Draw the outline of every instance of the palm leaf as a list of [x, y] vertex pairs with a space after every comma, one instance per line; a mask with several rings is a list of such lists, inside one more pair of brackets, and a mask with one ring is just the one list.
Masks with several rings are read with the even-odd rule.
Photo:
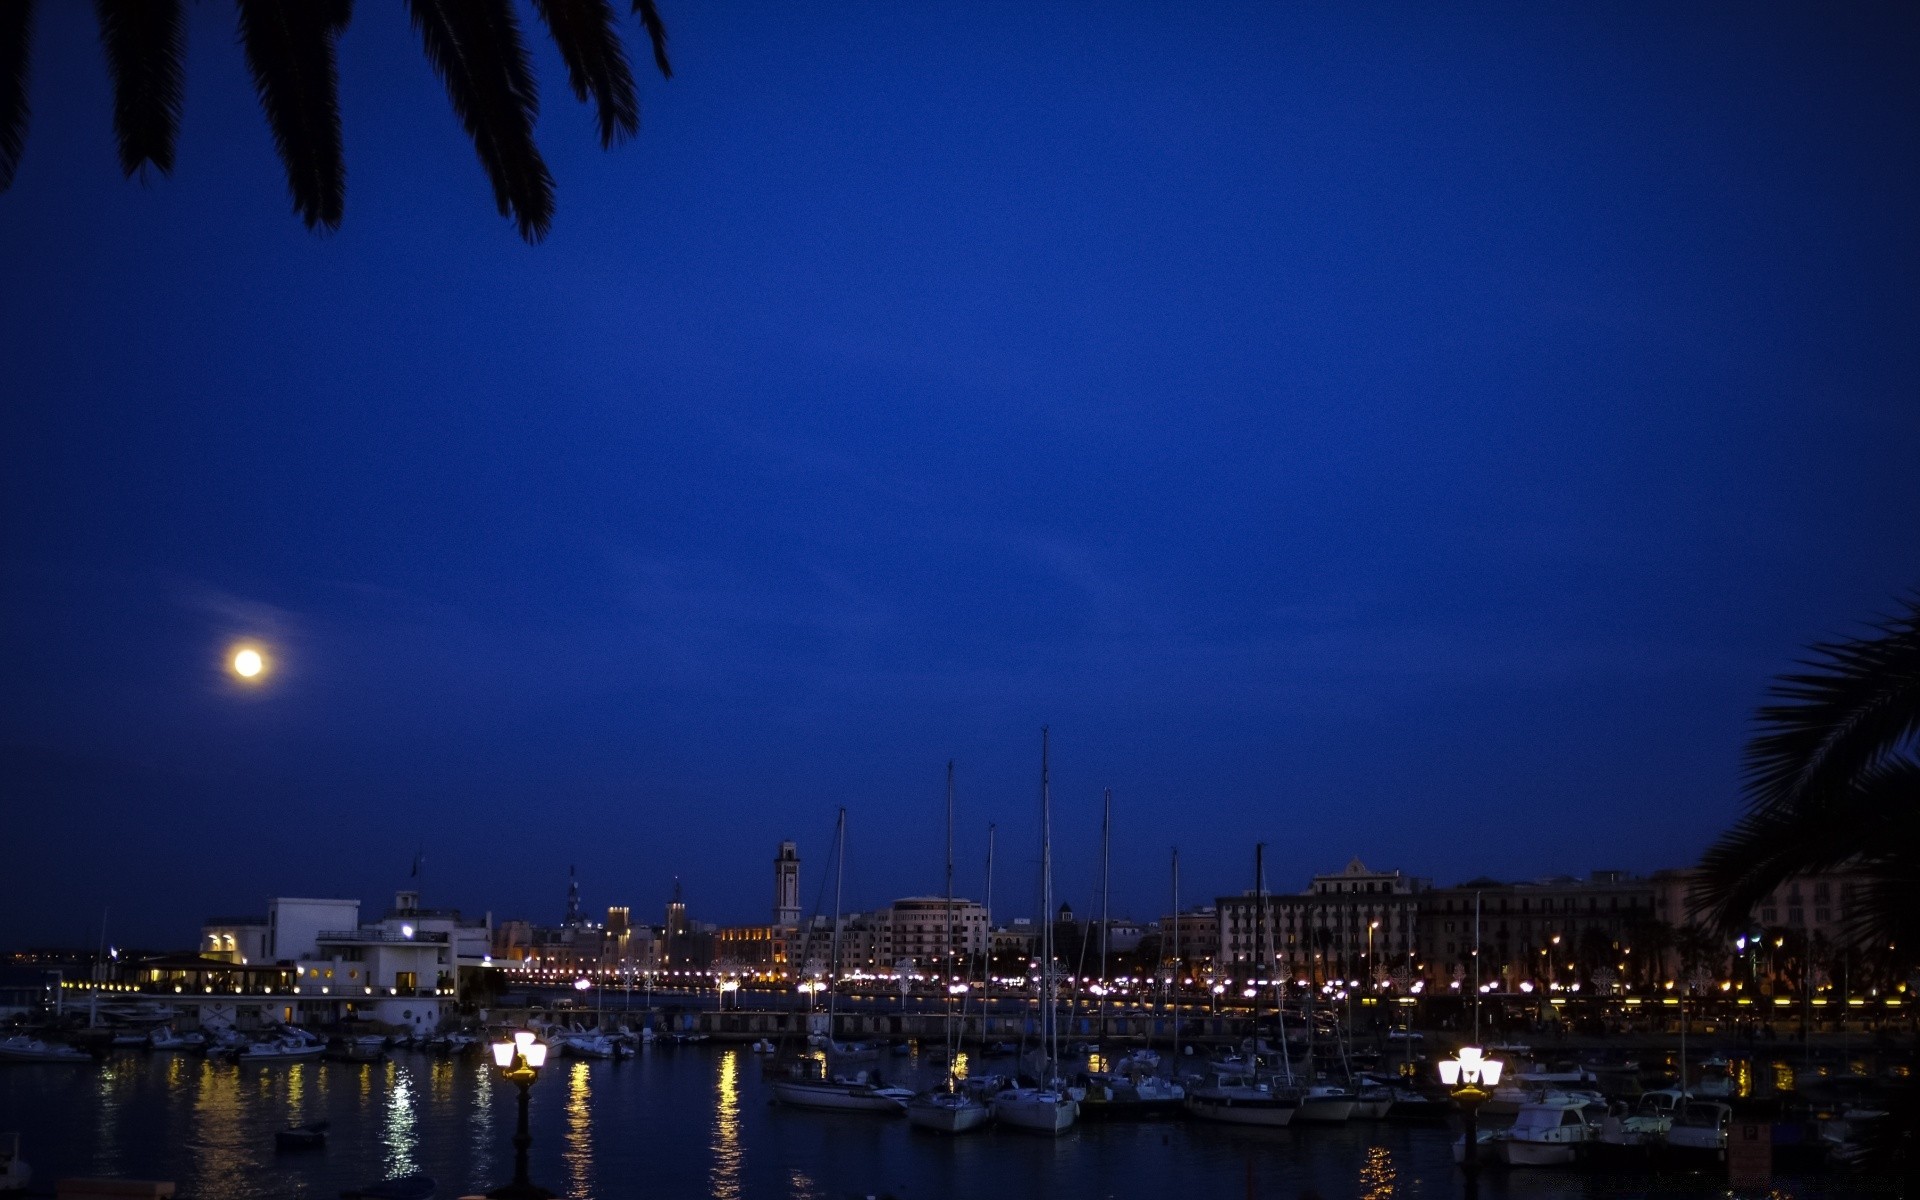
[[172, 169], [183, 98], [184, 24], [179, 0], [94, 0], [102, 38], [115, 88], [115, 126], [120, 162], [126, 175], [131, 176], [149, 163], [165, 175]]
[[1759, 713], [1762, 732], [1751, 742], [1748, 753], [1748, 790], [1753, 807], [1789, 805], [1845, 786], [1847, 780], [1920, 732], [1920, 599], [1909, 603], [1908, 611], [1881, 626], [1881, 636], [1814, 646], [1817, 658], [1804, 664], [1809, 672], [1785, 677], [1775, 688], [1772, 695], [1789, 703], [1766, 706]]
[[[1816, 658], [1773, 688], [1777, 702], [1760, 709], [1760, 729], [1748, 747], [1747, 814], [1704, 855], [1694, 908], [1720, 926], [1731, 927], [1746, 921], [1753, 905], [1792, 876], [1847, 865], [1872, 879], [1913, 871], [1920, 848], [1920, 767], [1907, 752], [1920, 732], [1920, 602], [1880, 627], [1879, 636], [1816, 646]], [[1863, 914], [1859, 931], [1899, 924]]]
[[294, 207], [309, 228], [338, 229], [344, 212], [345, 180], [336, 60], [336, 42], [351, 16], [351, 0], [237, 0], [239, 33], [254, 83], [286, 173]]
[[634, 0], [633, 11], [638, 15], [649, 38], [655, 63], [663, 78], [671, 79], [673, 74], [667, 53], [667, 31], [654, 0]]
[[28, 85], [33, 16], [33, 0], [12, 0], [0, 5], [0, 192], [5, 192], [10, 186], [24, 149], [29, 112]]
[[521, 236], [531, 243], [545, 236], [553, 215], [553, 181], [532, 135], [538, 107], [536, 86], [510, 0], [407, 0], [412, 22], [420, 33], [427, 56], [445, 84], [451, 104], [469, 134], [491, 182], [499, 213], [515, 217]]
[[576, 97], [584, 103], [591, 96], [596, 104], [603, 149], [637, 133], [639, 122], [639, 104], [627, 55], [618, 33], [612, 0], [534, 0], [534, 8], [546, 25], [568, 69], [569, 81]]

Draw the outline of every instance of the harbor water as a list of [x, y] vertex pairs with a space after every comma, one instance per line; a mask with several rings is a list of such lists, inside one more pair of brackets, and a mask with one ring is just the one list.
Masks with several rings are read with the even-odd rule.
[[[556, 1060], [532, 1088], [532, 1179], [573, 1200], [623, 1200], [642, 1197], [789, 1198], [880, 1196], [927, 1198], [1321, 1197], [1325, 1200], [1405, 1200], [1463, 1195], [1446, 1127], [1356, 1121], [1337, 1127], [1250, 1130], [1192, 1122], [1082, 1124], [1056, 1140], [994, 1128], [952, 1139], [917, 1131], [900, 1118], [804, 1111], [774, 1105], [761, 1058], [742, 1046], [651, 1047], [627, 1062]], [[98, 1065], [0, 1066], [0, 1131], [18, 1130], [39, 1191], [61, 1177], [109, 1175], [176, 1181], [182, 1200], [326, 1199], [381, 1178], [422, 1172], [438, 1180], [441, 1200], [486, 1190], [510, 1179], [516, 1094], [477, 1056], [449, 1060], [402, 1050], [385, 1062], [241, 1065], [178, 1054], [125, 1054]], [[1727, 1196], [1724, 1176], [1602, 1177], [1571, 1170], [1487, 1170], [1478, 1189], [1484, 1197]], [[1770, 1196], [1785, 1200], [1887, 1194], [1856, 1177], [1779, 1178]], [[331, 1124], [324, 1151], [276, 1153], [274, 1131], [323, 1119]], [[879, 1065], [891, 1082], [930, 1083], [938, 1069], [906, 1058], [885, 1058]]]

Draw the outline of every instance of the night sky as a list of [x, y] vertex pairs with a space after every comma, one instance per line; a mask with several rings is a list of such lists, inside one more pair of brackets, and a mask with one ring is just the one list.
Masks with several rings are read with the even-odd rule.
[[[1146, 920], [1164, 911], [1172, 844], [1191, 900], [1249, 887], [1256, 840], [1282, 889], [1353, 857], [1445, 881], [1684, 865], [1738, 812], [1740, 751], [1754, 704], [1809, 640], [1856, 631], [1920, 581], [1920, 406], [1915, 406], [1920, 18], [1905, 5], [667, 5], [677, 78], [644, 77], [640, 138], [607, 154], [529, 11], [560, 208], [549, 240], [529, 247], [494, 213], [488, 186], [398, 4], [361, 2], [340, 48], [350, 187], [344, 228], [316, 238], [294, 220], [224, 3], [192, 5], [187, 107], [174, 177], [122, 180], [90, 5], [42, 3], [27, 157], [1, 206], [0, 799], [8, 865], [0, 945], [92, 943], [184, 946], [207, 913], [259, 910], [268, 894], [387, 897], [422, 850], [424, 902], [557, 921], [573, 863], [589, 909], [622, 902], [656, 922], [678, 874], [696, 918], [765, 920], [776, 841], [798, 839], [812, 905], [839, 803], [849, 807], [848, 907], [939, 889], [944, 763], [959, 760], [961, 891], [978, 894], [987, 822], [999, 821], [998, 916], [1034, 911], [1040, 726], [1052, 725], [1059, 890], [1083, 906], [1096, 887], [1100, 788], [1114, 789], [1116, 908]], [[229, 680], [222, 655], [242, 637], [267, 646], [275, 671], [256, 689]]]

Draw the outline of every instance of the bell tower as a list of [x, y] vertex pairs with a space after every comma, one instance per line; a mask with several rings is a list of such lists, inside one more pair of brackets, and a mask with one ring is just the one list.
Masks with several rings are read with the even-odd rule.
[[775, 886], [774, 924], [782, 926], [797, 926], [801, 916], [799, 904], [799, 873], [800, 861], [795, 842], [782, 841], [775, 862]]

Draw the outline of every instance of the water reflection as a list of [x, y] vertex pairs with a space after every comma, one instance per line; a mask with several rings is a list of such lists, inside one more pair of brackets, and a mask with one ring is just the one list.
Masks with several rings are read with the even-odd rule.
[[102, 1156], [102, 1166], [108, 1173], [121, 1170], [117, 1152], [121, 1149], [118, 1134], [120, 1111], [119, 1084], [121, 1072], [110, 1066], [101, 1071], [96, 1087], [98, 1108], [98, 1115], [95, 1125], [96, 1144]]
[[286, 1095], [288, 1118], [288, 1125], [300, 1125], [306, 1123], [304, 1099], [305, 1095], [306, 1063], [294, 1063], [288, 1067], [286, 1078]]
[[1390, 1152], [1386, 1147], [1376, 1146], [1368, 1148], [1359, 1173], [1360, 1200], [1390, 1200], [1395, 1194], [1397, 1171]]
[[572, 1181], [570, 1195], [581, 1200], [591, 1200], [591, 1186], [593, 1151], [590, 1123], [590, 1065], [585, 1061], [575, 1061], [570, 1071], [567, 1109], [567, 1148], [564, 1155]]
[[194, 1095], [192, 1148], [196, 1181], [191, 1194], [213, 1200], [242, 1195], [243, 1182], [258, 1166], [249, 1146], [244, 1127], [240, 1068], [203, 1062]]
[[387, 1102], [382, 1137], [389, 1176], [411, 1175], [419, 1170], [415, 1157], [418, 1149], [418, 1135], [413, 1082], [409, 1073], [389, 1064]]
[[793, 1168], [789, 1174], [790, 1194], [792, 1200], [821, 1200], [823, 1193], [818, 1189], [818, 1185], [801, 1169]]
[[739, 1050], [727, 1050], [721, 1055], [716, 1080], [716, 1100], [712, 1144], [711, 1195], [718, 1200], [739, 1200], [742, 1153], [740, 1140]]
[[954, 1078], [963, 1080], [968, 1078], [970, 1069], [970, 1055], [965, 1052], [957, 1052], [952, 1060], [951, 1072]]
[[495, 1137], [491, 1094], [494, 1082], [494, 1075], [483, 1063], [474, 1076], [474, 1095], [470, 1118], [472, 1138], [470, 1155], [474, 1179], [493, 1179], [492, 1158]]

